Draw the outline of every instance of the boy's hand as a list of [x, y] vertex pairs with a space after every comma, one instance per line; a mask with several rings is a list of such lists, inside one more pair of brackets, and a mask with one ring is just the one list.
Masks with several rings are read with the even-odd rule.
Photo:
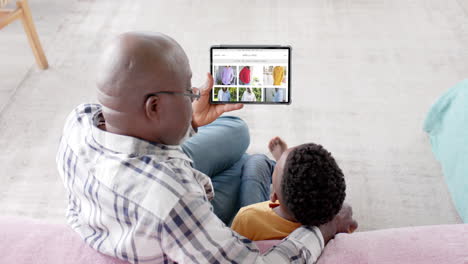
[[192, 121], [192, 125], [195, 129], [201, 126], [207, 125], [217, 119], [221, 115], [225, 112], [241, 109], [243, 106], [243, 104], [210, 104], [210, 93], [213, 87], [214, 81], [212, 75], [209, 73], [207, 73], [207, 80], [202, 86], [198, 88], [200, 91], [200, 99], [192, 103], [193, 110]]
[[342, 208], [332, 221], [329, 222], [320, 226], [319, 227], [325, 242], [326, 243], [334, 237], [338, 233], [351, 233], [357, 229], [358, 225], [357, 221], [353, 219], [352, 214], [352, 207], [347, 204], [343, 204]]

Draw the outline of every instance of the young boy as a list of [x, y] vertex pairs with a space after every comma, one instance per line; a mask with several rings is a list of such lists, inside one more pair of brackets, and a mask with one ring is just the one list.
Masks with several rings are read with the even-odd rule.
[[[272, 177], [272, 191], [270, 200], [241, 208], [232, 223], [232, 229], [251, 240], [262, 240], [283, 239], [301, 225], [319, 226], [328, 222], [335, 218], [342, 208], [346, 189], [343, 173], [330, 153], [321, 146], [311, 143], [300, 145], [289, 149], [284, 141], [277, 136], [270, 141], [269, 148], [277, 162]], [[349, 232], [353, 232], [357, 227], [357, 222], [350, 227]]]

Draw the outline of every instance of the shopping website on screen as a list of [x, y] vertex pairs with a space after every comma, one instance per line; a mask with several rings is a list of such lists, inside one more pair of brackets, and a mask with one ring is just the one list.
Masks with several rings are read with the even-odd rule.
[[274, 103], [277, 102], [287, 102], [288, 98], [288, 76], [289, 72], [288, 65], [288, 49], [213, 49], [212, 54], [213, 58], [212, 71], [214, 79], [213, 97], [213, 101]]

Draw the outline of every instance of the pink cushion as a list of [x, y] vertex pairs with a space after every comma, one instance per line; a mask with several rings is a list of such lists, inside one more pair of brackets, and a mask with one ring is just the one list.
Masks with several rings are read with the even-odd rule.
[[0, 263], [7, 263], [28, 264], [32, 263], [39, 264], [61, 264], [65, 263], [72, 264], [90, 263], [97, 264], [128, 264], [128, 262], [118, 260], [99, 253], [85, 244], [79, 236], [72, 229], [65, 225], [57, 225], [49, 224], [38, 221], [20, 218], [9, 218], [1, 217], [0, 222]]
[[[468, 263], [468, 224], [463, 225], [451, 225], [416, 227], [365, 232], [358, 232], [351, 235], [343, 234], [338, 236], [328, 244], [319, 260], [318, 264], [359, 263], [410, 263], [415, 264], [422, 263], [426, 264], [437, 263]], [[66, 225], [56, 225], [28, 219], [0, 217], [0, 263], [28, 264], [32, 263], [43, 264], [79, 264], [83, 263], [104, 264], [128, 264], [128, 263], [99, 253], [85, 244], [79, 236]], [[255, 242], [262, 253], [281, 241], [275, 240]]]
[[357, 232], [351, 235], [345, 234], [341, 234], [328, 243], [317, 264], [360, 263], [366, 263], [393, 264], [397, 263], [426, 264], [455, 263], [463, 264], [468, 263], [468, 224], [462, 225], [446, 225], [413, 227], [365, 232]]
[[[81, 264], [85, 263], [102, 264], [128, 264], [128, 262], [119, 260], [102, 254], [96, 251], [84, 243], [79, 235], [66, 225], [50, 224], [35, 220], [13, 217], [0, 217], [0, 263], [31, 264], [31, 263], [40, 264]], [[263, 242], [256, 242], [261, 252], [264, 252], [280, 241], [265, 241]]]

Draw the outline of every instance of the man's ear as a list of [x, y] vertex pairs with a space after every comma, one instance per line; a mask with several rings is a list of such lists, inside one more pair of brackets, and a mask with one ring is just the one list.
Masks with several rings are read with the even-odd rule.
[[273, 191], [270, 196], [270, 201], [272, 202], [276, 202], [278, 199], [276, 192]]
[[156, 119], [159, 117], [159, 97], [155, 95], [151, 95], [153, 96], [149, 96], [147, 100], [145, 102], [144, 109], [146, 117], [151, 120]]

